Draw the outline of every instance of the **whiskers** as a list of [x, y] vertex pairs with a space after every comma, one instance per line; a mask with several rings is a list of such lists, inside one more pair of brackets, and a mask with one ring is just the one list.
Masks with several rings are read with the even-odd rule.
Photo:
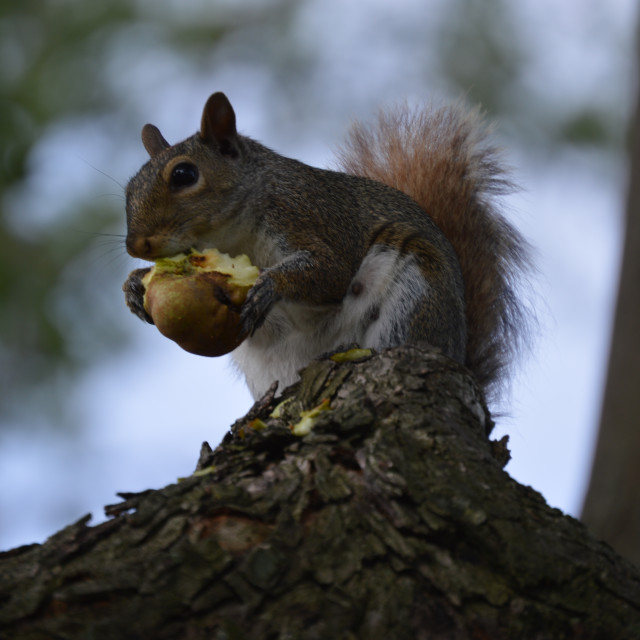
[[118, 263], [122, 264], [124, 261], [128, 261], [129, 257], [126, 251], [125, 242], [126, 235], [122, 234], [117, 234], [100, 232], [95, 234], [92, 244], [96, 257], [96, 262], [100, 261], [105, 266], [111, 267]]
[[98, 173], [102, 175], [118, 186], [120, 189], [119, 195], [124, 199], [124, 194], [126, 186], [121, 183], [115, 178], [111, 175], [97, 167], [84, 158], [80, 158], [86, 165]]
[[114, 233], [94, 230], [77, 229], [69, 229], [72, 234], [85, 237], [85, 249], [81, 252], [86, 262], [92, 269], [96, 268], [101, 271], [104, 270], [113, 270], [114, 266], [120, 268], [124, 271], [131, 259], [127, 254], [125, 244], [126, 234]]

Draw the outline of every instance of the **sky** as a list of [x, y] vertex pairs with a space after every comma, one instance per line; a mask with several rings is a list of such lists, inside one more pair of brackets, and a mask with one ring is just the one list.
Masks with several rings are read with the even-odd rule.
[[[588, 476], [602, 394], [619, 263], [626, 182], [624, 158], [613, 161], [584, 149], [568, 149], [557, 158], [519, 148], [506, 150], [522, 190], [507, 201], [514, 220], [534, 247], [537, 271], [533, 281], [539, 327], [531, 354], [523, 361], [513, 387], [508, 416], [499, 420], [494, 436], [509, 435], [512, 460], [506, 469], [519, 481], [540, 491], [551, 505], [577, 516]], [[226, 357], [213, 359], [190, 355], [129, 314], [118, 291], [111, 294], [125, 322], [130, 322], [136, 338], [127, 353], [116, 353], [88, 372], [66, 399], [82, 428], [63, 438], [48, 429], [6, 431], [0, 440], [0, 549], [39, 541], [89, 512], [100, 522], [104, 505], [117, 502], [116, 492], [160, 488], [193, 471], [202, 440], [216, 446], [229, 426], [251, 406], [249, 394]], [[155, 122], [171, 142], [194, 133], [204, 101], [213, 90], [224, 89], [236, 108], [239, 129], [282, 153], [317, 166], [326, 166], [350, 119], [368, 115], [389, 96], [422, 99], [416, 88], [418, 75], [436, 72], [412, 66], [396, 34], [413, 14], [425, 18], [425, 6], [435, 11], [442, 3], [401, 2], [404, 13], [388, 12], [388, 2], [310, 2], [299, 27], [309, 47], [324, 38], [322, 69], [331, 92], [327, 103], [350, 105], [349, 113], [332, 112], [316, 126], [279, 135], [276, 116], [269, 116], [273, 86], [261, 73], [229, 56], [203, 78], [202, 71], [191, 73], [174, 61], [160, 72], [154, 67], [132, 67], [117, 75], [124, 93], [142, 84], [137, 96], [141, 122]], [[620, 101], [631, 104], [632, 86], [629, 63], [621, 64], [625, 49], [609, 49], [588, 33], [598, 11], [612, 11], [618, 29], [631, 43], [637, 9], [632, 1], [551, 3], [528, 1], [520, 4], [520, 19], [531, 25], [529, 37], [543, 39], [522, 83], [532, 86], [543, 84], [548, 105], [571, 105], [585, 100], [612, 99], [594, 92], [593, 85], [619, 73]], [[77, 189], [88, 189], [102, 179], [108, 191], [115, 187], [91, 167], [104, 167], [122, 185], [146, 159], [141, 145], [136, 139], [112, 162], [118, 143], [86, 125], [58, 128], [36, 152], [40, 171], [27, 208], [35, 225], [64, 214], [65, 196], [60, 191], [60, 170], [77, 182]], [[125, 275], [141, 264], [125, 255], [123, 247], [115, 259], [104, 263]], [[372, 32], [384, 23], [387, 28], [371, 47]], [[434, 92], [445, 90], [434, 78]], [[340, 7], [341, 20], [330, 20]], [[175, 80], [167, 89], [166, 75]], [[341, 97], [351, 90], [353, 100]]]

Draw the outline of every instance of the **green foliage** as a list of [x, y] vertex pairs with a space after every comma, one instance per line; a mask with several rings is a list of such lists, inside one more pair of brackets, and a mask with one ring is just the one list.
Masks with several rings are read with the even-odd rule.
[[473, 104], [480, 104], [491, 113], [502, 113], [509, 101], [515, 80], [522, 71], [526, 56], [523, 45], [514, 35], [513, 13], [505, 0], [454, 0], [440, 35], [443, 75]]
[[592, 109], [585, 109], [572, 115], [567, 122], [562, 125], [561, 132], [562, 138], [568, 142], [578, 145], [590, 145], [596, 147], [618, 146], [620, 143], [620, 135], [616, 135], [616, 131], [612, 129], [610, 121], [607, 114], [598, 112]]
[[[122, 229], [123, 198], [103, 199], [94, 194], [69, 198], [72, 209], [57, 217], [47, 210], [39, 215], [54, 219], [45, 224], [33, 224], [34, 211], [24, 211], [31, 201], [29, 194], [40, 187], [33, 180], [36, 151], [62, 121], [72, 128], [75, 121], [103, 118], [118, 110], [118, 102], [107, 73], [110, 58], [122, 32], [138, 19], [135, 2], [116, 0], [106, 3], [89, 3], [72, 0], [26, 0], [20, 3], [5, 1], [0, 4], [0, 52], [4, 63], [0, 67], [0, 228], [0, 386], [0, 418], [21, 407], [32, 412], [34, 402], [24, 402], [22, 394], [30, 390], [30, 397], [51, 400], [65, 395], [65, 386], [82, 367], [123, 341], [124, 335], [111, 308], [107, 308], [96, 291], [101, 287], [115, 290], [119, 285], [105, 267], [107, 259], [97, 257], [96, 244], [109, 239], [123, 249], [122, 238], [107, 237], [117, 222]], [[50, 202], [52, 212], [58, 203]]]
[[[0, 69], [0, 135], [2, 150], [0, 157], [0, 190], [2, 194], [0, 225], [0, 299], [3, 305], [0, 320], [0, 384], [3, 390], [0, 416], [15, 406], [13, 402], [23, 390], [50, 381], [54, 375], [71, 373], [82, 360], [73, 352], [68, 328], [56, 312], [55, 303], [67, 267], [81, 259], [92, 239], [113, 224], [114, 209], [105, 205], [72, 212], [63, 223], [50, 225], [45, 229], [27, 226], [17, 230], [9, 210], [21, 206], [21, 191], [28, 189], [31, 153], [59, 119], [103, 113], [114, 107], [113, 101], [100, 70], [103, 64], [110, 32], [132, 18], [131, 2], [117, 1], [108, 3], [54, 2], [28, 0], [20, 3], [5, 1], [0, 4], [0, 47], [3, 63]], [[71, 292], [76, 305], [95, 310], [95, 305], [87, 304], [87, 290]], [[72, 231], [76, 224], [83, 234]]]

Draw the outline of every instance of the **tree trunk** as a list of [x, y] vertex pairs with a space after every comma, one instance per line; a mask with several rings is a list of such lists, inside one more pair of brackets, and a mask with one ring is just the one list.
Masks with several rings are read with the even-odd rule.
[[639, 97], [631, 135], [631, 166], [623, 259], [608, 369], [608, 373], [595, 456], [588, 489], [581, 518], [596, 534], [604, 539], [620, 553], [640, 566], [640, 501], [637, 496], [640, 485], [640, 348], [640, 101]]
[[42, 544], [20, 548], [0, 555], [0, 637], [29, 640], [78, 638], [107, 639], [385, 639], [640, 638], [640, 575], [632, 565], [590, 536], [583, 524], [548, 507], [538, 493], [515, 482], [502, 470], [508, 456], [505, 443], [488, 440], [492, 423], [474, 381], [462, 367], [437, 354], [404, 347], [354, 361], [318, 360], [304, 371], [302, 381], [276, 400], [269, 394], [235, 425], [215, 452], [204, 446], [196, 474], [164, 489], [123, 496], [125, 502], [106, 508], [112, 519], [91, 529], [84, 518]]

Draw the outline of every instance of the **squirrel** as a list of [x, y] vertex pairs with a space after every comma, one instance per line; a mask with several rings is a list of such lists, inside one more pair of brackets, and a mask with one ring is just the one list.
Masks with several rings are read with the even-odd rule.
[[[408, 106], [380, 113], [376, 126], [355, 124], [339, 153], [340, 171], [319, 169], [280, 155], [237, 131], [235, 113], [227, 97], [219, 91], [210, 96], [203, 110], [200, 131], [172, 147], [155, 126], [148, 124], [142, 128], [142, 143], [151, 158], [126, 185], [127, 252], [146, 261], [211, 247], [232, 255], [245, 253], [261, 271], [241, 310], [241, 323], [249, 336], [231, 353], [256, 400], [277, 380], [284, 387], [298, 379], [298, 371], [316, 357], [350, 343], [378, 350], [403, 344], [437, 348], [472, 371], [489, 401], [499, 395], [508, 370], [527, 330], [527, 312], [518, 295], [518, 284], [530, 266], [529, 245], [499, 211], [495, 199], [513, 189], [478, 110], [467, 112], [459, 105], [411, 110]], [[149, 269], [134, 269], [123, 287], [127, 304], [138, 317], [153, 323], [143, 306], [142, 277]]]

